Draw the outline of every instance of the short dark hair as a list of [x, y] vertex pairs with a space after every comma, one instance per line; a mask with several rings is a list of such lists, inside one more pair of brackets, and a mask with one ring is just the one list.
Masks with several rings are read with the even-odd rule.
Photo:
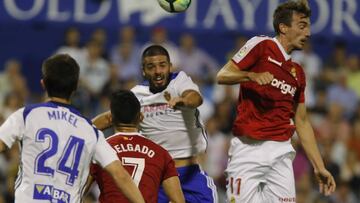
[[310, 9], [305, 3], [297, 1], [288, 1], [284, 3], [283, 3], [278, 6], [274, 12], [273, 17], [273, 26], [275, 31], [278, 36], [280, 33], [279, 25], [282, 23], [288, 26], [291, 26], [292, 18], [294, 12], [300, 13], [305, 15], [305, 17], [310, 17], [311, 15], [311, 11]]
[[145, 57], [156, 56], [161, 55], [165, 55], [167, 58], [169, 63], [170, 61], [170, 57], [168, 52], [163, 46], [157, 45], [152, 45], [148, 47], [143, 51], [142, 56], [142, 61], [143, 61]]
[[47, 92], [49, 97], [57, 97], [67, 99], [69, 99], [71, 95], [77, 88], [79, 77], [79, 66], [77, 62], [73, 58], [67, 54], [57, 54], [46, 59], [42, 66], [42, 78]]
[[113, 125], [116, 126], [120, 124], [137, 124], [138, 117], [140, 113], [140, 103], [134, 94], [134, 93], [128, 90], [119, 90], [111, 94], [111, 102], [110, 106], [112, 118]]

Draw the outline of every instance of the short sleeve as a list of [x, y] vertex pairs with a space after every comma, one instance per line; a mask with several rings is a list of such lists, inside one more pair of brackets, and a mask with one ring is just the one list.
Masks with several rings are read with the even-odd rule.
[[261, 57], [263, 50], [262, 46], [264, 45], [264, 39], [268, 39], [267, 38], [261, 37], [255, 37], [247, 41], [247, 42], [232, 58], [232, 60], [240, 70], [245, 70], [253, 66]]
[[99, 131], [99, 136], [98, 141], [95, 147], [95, 151], [93, 159], [94, 162], [98, 164], [103, 168], [105, 167], [112, 162], [116, 160], [118, 160], [118, 158], [115, 151], [114, 150], [108, 143], [105, 139], [103, 133]]
[[24, 123], [23, 114], [24, 108], [21, 108], [9, 116], [3, 124], [1, 125], [0, 130], [0, 138], [7, 146], [9, 149], [13, 145], [15, 141], [20, 140], [22, 139], [24, 131], [25, 126]]
[[180, 97], [184, 91], [185, 92], [187, 90], [193, 90], [199, 93], [200, 95], [200, 91], [199, 88], [185, 72], [181, 71], [178, 75], [176, 79], [175, 87]]
[[165, 167], [164, 167], [165, 169], [162, 181], [174, 176], [178, 176], [178, 173], [176, 169], [174, 160], [172, 158], [167, 151], [165, 154]]
[[305, 97], [306, 81], [305, 74], [303, 70], [300, 65], [297, 65], [300, 71], [298, 71], [302, 74], [300, 74], [298, 79], [300, 84], [299, 83], [299, 88], [297, 92], [295, 97], [295, 101], [298, 103], [305, 103]]

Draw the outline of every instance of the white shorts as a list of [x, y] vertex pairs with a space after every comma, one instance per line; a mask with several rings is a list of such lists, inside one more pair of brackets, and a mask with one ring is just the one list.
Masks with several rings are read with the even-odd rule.
[[290, 140], [282, 142], [274, 141], [260, 141], [254, 140], [244, 137], [239, 138], [235, 137], [231, 141], [231, 145], [229, 151], [229, 162], [226, 170], [227, 180], [227, 194], [228, 202], [233, 203], [284, 203], [282, 202], [292, 203], [296, 202], [295, 184], [292, 163], [295, 156], [295, 151], [291, 145]]

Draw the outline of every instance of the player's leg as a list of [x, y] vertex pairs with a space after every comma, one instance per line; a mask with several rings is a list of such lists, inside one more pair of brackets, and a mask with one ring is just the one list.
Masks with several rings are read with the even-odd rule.
[[[212, 178], [208, 176], [205, 172], [200, 169], [199, 165], [190, 165], [192, 166], [181, 167], [177, 168], [181, 185], [185, 198], [186, 202], [197, 203], [217, 203], [218, 201], [217, 196], [217, 192], [216, 187]], [[162, 190], [159, 194], [158, 203], [168, 203], [169, 201], [165, 194], [164, 194]]]
[[264, 176], [270, 169], [270, 163], [267, 159], [267, 152], [262, 149], [263, 142], [259, 141], [253, 141], [244, 139], [240, 140], [239, 138], [232, 138], [231, 145], [229, 151], [229, 157], [230, 155], [228, 166], [226, 170], [227, 180], [227, 196], [228, 202], [232, 203], [249, 202], [261, 202], [263, 185], [266, 180]]
[[267, 175], [267, 183], [264, 189], [264, 194], [266, 199], [273, 200], [270, 202], [283, 202], [296, 203], [296, 194], [294, 176], [293, 170], [292, 163], [295, 153], [293, 152], [289, 152], [277, 158], [272, 167], [270, 171]]

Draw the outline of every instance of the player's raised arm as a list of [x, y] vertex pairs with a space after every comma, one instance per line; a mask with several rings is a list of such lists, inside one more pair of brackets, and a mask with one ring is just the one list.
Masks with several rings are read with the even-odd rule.
[[165, 99], [168, 100], [169, 105], [173, 108], [184, 106], [182, 107], [195, 108], [199, 107], [202, 104], [203, 100], [201, 96], [197, 91], [193, 90], [185, 90], [180, 97], [176, 97], [172, 98], [171, 97], [166, 91], [165, 94]]
[[220, 71], [218, 73], [216, 77], [216, 80], [218, 84], [224, 84], [229, 85], [236, 84], [247, 81], [252, 81], [256, 82], [261, 85], [268, 84], [272, 81], [273, 77], [273, 75], [268, 72], [258, 73], [253, 72], [249, 71], [245, 71], [239, 70], [236, 66], [233, 61], [229, 61], [228, 63], [224, 65]]
[[185, 203], [184, 195], [182, 191], [179, 178], [177, 176], [173, 176], [173, 177], [168, 178], [162, 182], [162, 185], [166, 194], [172, 203]]
[[4, 142], [0, 140], [0, 152], [2, 152], [6, 150], [6, 146]]
[[145, 202], [139, 190], [131, 178], [129, 174], [123, 167], [120, 161], [116, 160], [111, 163], [104, 168], [113, 178], [116, 185], [129, 200], [134, 203], [145, 203]]
[[306, 108], [304, 103], [300, 103], [297, 107], [295, 117], [296, 130], [297, 132], [303, 147], [314, 169], [315, 175], [319, 185], [320, 192], [326, 195], [329, 195], [335, 191], [336, 184], [332, 175], [327, 171], [325, 167], [316, 143], [315, 136], [306, 112]]
[[94, 118], [92, 119], [92, 123], [100, 130], [104, 130], [112, 126], [112, 121], [111, 112], [109, 111], [102, 113], [98, 115]]
[[223, 66], [217, 74], [216, 79], [217, 83], [220, 84], [224, 84], [228, 85], [237, 84], [244, 81], [248, 81], [250, 80], [249, 77], [250, 72], [244, 71], [240, 71], [232, 61], [231, 60]]

